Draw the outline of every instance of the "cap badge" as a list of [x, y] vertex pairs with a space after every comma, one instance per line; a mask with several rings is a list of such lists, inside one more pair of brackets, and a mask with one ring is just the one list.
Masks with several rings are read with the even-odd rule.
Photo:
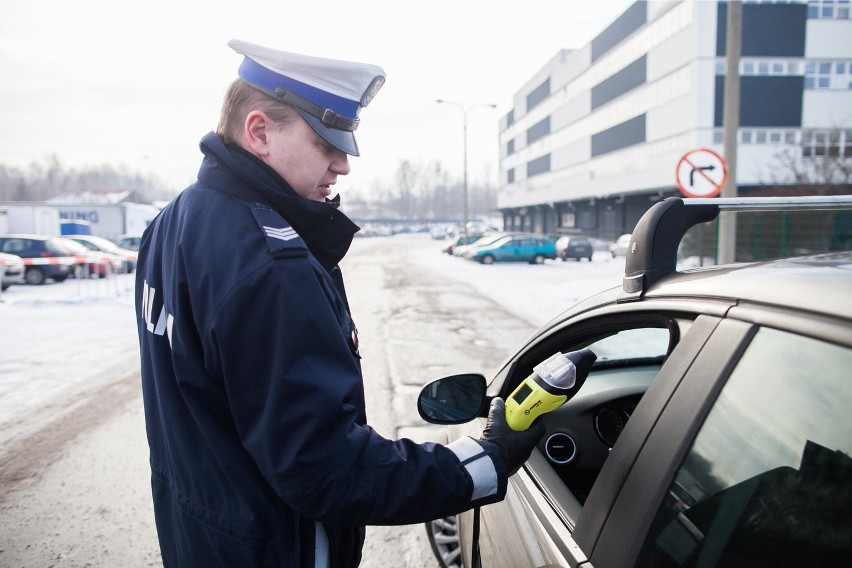
[[360, 101], [360, 105], [363, 107], [367, 107], [372, 100], [384, 84], [385, 82], [385, 77], [381, 76], [376, 76], [372, 81], [365, 91]]

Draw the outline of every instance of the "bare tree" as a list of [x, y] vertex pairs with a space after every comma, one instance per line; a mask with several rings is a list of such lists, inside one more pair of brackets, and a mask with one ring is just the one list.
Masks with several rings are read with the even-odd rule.
[[840, 186], [852, 184], [852, 156], [845, 156], [839, 155], [839, 147], [836, 152], [827, 151], [822, 155], [806, 156], [801, 147], [787, 147], [777, 153], [770, 174], [772, 185], [776, 186], [789, 185], [807, 187]]

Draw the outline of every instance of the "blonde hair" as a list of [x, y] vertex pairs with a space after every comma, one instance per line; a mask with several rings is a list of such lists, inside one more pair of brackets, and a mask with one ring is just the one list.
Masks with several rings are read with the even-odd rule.
[[243, 131], [246, 118], [252, 110], [259, 110], [263, 112], [274, 122], [283, 126], [290, 124], [296, 118], [296, 112], [294, 108], [271, 97], [252, 87], [241, 79], [236, 79], [230, 86], [225, 96], [216, 133], [222, 138], [225, 143], [239, 143], [243, 138]]

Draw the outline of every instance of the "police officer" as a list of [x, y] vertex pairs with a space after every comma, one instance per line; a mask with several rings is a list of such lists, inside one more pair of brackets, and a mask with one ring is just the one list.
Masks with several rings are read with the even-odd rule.
[[367, 106], [385, 80], [383, 69], [372, 65], [297, 55], [234, 40], [228, 44], [245, 58], [226, 96], [218, 129], [201, 140], [202, 162], [197, 180], [164, 209], [145, 232], [139, 254], [136, 293], [143, 390], [157, 530], [165, 566], [223, 566], [350, 567], [359, 564], [365, 524], [412, 524], [446, 516], [504, 498], [508, 476], [522, 465], [543, 433], [541, 425], [516, 434], [506, 426], [501, 399], [494, 402], [482, 439], [467, 438], [447, 446], [384, 439], [367, 425], [356, 328], [351, 317], [339, 265], [358, 227], [338, 210], [338, 200], [329, 198], [338, 177], [349, 173], [348, 156], [359, 155], [354, 136], [361, 107]]

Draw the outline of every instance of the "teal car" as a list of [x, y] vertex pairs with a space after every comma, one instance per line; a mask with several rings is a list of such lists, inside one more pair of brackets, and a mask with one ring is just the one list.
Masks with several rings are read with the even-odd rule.
[[546, 259], [555, 259], [557, 255], [555, 243], [548, 237], [529, 235], [508, 235], [488, 245], [479, 247], [469, 251], [469, 255], [472, 260], [476, 260], [483, 264], [491, 264], [495, 262], [528, 262], [532, 264], [541, 264]]

